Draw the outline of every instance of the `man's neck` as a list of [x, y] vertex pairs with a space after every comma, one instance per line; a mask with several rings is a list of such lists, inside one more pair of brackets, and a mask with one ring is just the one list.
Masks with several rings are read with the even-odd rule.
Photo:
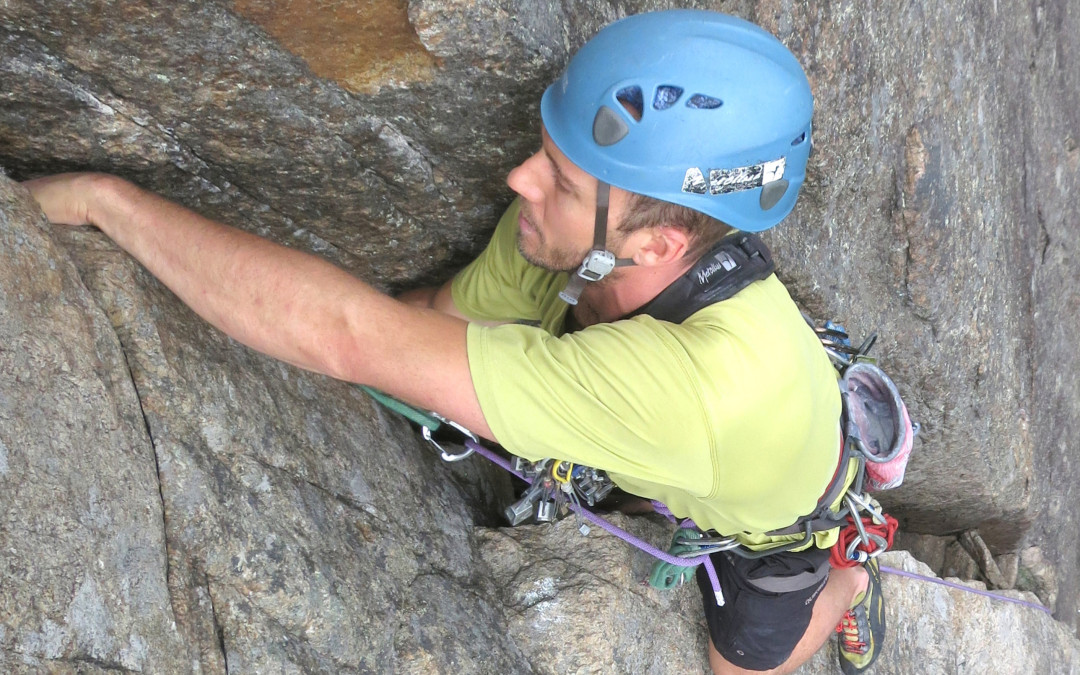
[[587, 284], [581, 295], [579, 302], [573, 309], [574, 320], [582, 327], [615, 321], [627, 315], [652, 300], [690, 268], [694, 262], [679, 261], [684, 264], [644, 267], [631, 266], [617, 269], [613, 274], [603, 281]]

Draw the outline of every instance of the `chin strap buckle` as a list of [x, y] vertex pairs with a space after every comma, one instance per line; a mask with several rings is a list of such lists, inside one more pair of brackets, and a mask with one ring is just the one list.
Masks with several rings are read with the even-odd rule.
[[561, 299], [571, 305], [576, 305], [580, 295], [586, 283], [598, 281], [607, 276], [617, 265], [617, 260], [611, 251], [594, 249], [588, 254], [575, 274], [569, 278], [566, 288], [558, 294]]
[[576, 305], [586, 283], [598, 281], [604, 278], [616, 267], [634, 264], [630, 259], [616, 259], [614, 252], [606, 250], [606, 239], [610, 186], [602, 180], [597, 185], [597, 203], [594, 224], [594, 237], [593, 248], [586, 256], [577, 272], [570, 276], [566, 287], [558, 296], [570, 305]]

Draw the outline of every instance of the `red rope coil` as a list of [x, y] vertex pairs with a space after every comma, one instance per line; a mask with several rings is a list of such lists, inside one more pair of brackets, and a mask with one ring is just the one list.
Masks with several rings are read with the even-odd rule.
[[[849, 514], [847, 526], [840, 530], [838, 541], [834, 545], [830, 552], [830, 563], [834, 568], [851, 567], [860, 564], [859, 560], [848, 558], [847, 551], [852, 542], [860, 537], [853, 518]], [[883, 514], [886, 524], [876, 524], [871, 516], [861, 516], [862, 524], [868, 534], [875, 534], [883, 538], [888, 543], [882, 552], [892, 547], [894, 536], [898, 526], [898, 520], [887, 514]], [[866, 543], [859, 543], [854, 549], [872, 555], [879, 553], [876, 549], [868, 549]]]

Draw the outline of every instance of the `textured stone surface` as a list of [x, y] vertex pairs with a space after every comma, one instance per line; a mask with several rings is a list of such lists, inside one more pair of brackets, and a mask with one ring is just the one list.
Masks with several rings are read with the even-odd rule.
[[236, 12], [261, 26], [290, 51], [303, 59], [317, 76], [339, 82], [351, 91], [373, 93], [383, 86], [397, 86], [429, 82], [433, 79], [436, 61], [421, 42], [409, 19], [407, 2], [400, 0], [382, 0], [360, 3], [343, 0], [294, 1], [290, 0], [236, 0]]
[[[513, 578], [488, 586], [470, 523], [493, 524], [491, 490], [507, 486], [483, 469], [437, 467], [405, 432], [341, 385], [269, 363], [207, 329], [127, 259], [91, 232], [43, 233], [35, 251], [4, 246], [16, 272], [0, 267], [4, 378], [4, 419], [0, 447], [2, 501], [36, 506], [4, 509], [7, 540], [60, 525], [52, 568], [33, 552], [2, 558], [0, 602], [13, 621], [0, 623], [0, 664], [14, 671], [26, 659], [52, 659], [50, 669], [126, 667], [134, 634], [151, 645], [144, 668], [167, 672], [174, 657], [208, 672], [261, 669], [430, 671], [489, 662], [492, 669], [522, 669], [521, 652], [549, 656], [554, 648], [524, 644], [525, 623], [502, 609]], [[793, 293], [814, 315], [841, 318], [856, 334], [880, 329], [879, 354], [924, 427], [903, 488], [883, 498], [910, 530], [944, 535], [978, 527], [992, 554], [1015, 549], [1023, 538], [1041, 548], [1041, 560], [1021, 563], [1020, 580], [1053, 601], [1060, 619], [1076, 627], [1080, 570], [1079, 494], [1080, 385], [1075, 338], [1080, 331], [1080, 267], [1077, 262], [1080, 173], [1080, 11], [1075, 0], [1043, 0], [1023, 5], [956, 0], [935, 4], [724, 2], [679, 3], [712, 6], [755, 20], [779, 35], [805, 64], [816, 96], [815, 149], [803, 198], [791, 220], [768, 236]], [[385, 289], [442, 279], [479, 249], [508, 196], [502, 177], [537, 144], [539, 94], [575, 47], [607, 21], [630, 12], [669, 5], [655, 1], [416, 0], [365, 4], [379, 21], [350, 20], [344, 3], [129, 0], [0, 0], [0, 165], [17, 177], [84, 167], [119, 173], [216, 218], [321, 254]], [[67, 607], [91, 577], [113, 628], [76, 631]], [[123, 604], [124, 555], [143, 556], [145, 598], [169, 589], [165, 610]], [[20, 287], [35, 265], [55, 266], [64, 281], [47, 292]], [[397, 495], [430, 492], [431, 476], [456, 481], [394, 513]], [[108, 523], [86, 520], [93, 485]], [[619, 607], [665, 607], [639, 594], [619, 599]], [[621, 661], [648, 668], [659, 644]], [[479, 532], [480, 548], [510, 547], [497, 533]], [[145, 535], [136, 547], [118, 542], [134, 522]], [[79, 281], [56, 241], [63, 241], [82, 273]], [[980, 672], [958, 661], [938, 672]], [[48, 345], [20, 352], [30, 335]], [[87, 393], [100, 390], [110, 402], [104, 409]]]
[[805, 195], [792, 218], [769, 238], [795, 296], [816, 315], [841, 317], [856, 334], [881, 331], [877, 353], [906, 396], [914, 418], [924, 425], [903, 487], [881, 498], [912, 531], [942, 534], [977, 528], [995, 554], [1014, 549], [1034, 521], [1033, 536], [1063, 575], [1057, 616], [1076, 627], [1080, 605], [1080, 497], [1077, 493], [1080, 381], [1075, 336], [1080, 328], [1080, 277], [1075, 230], [1080, 211], [1075, 195], [1080, 187], [1080, 46], [1074, 38], [1080, 28], [1080, 13], [1074, 0], [1055, 0], [1027, 5], [962, 2], [886, 5], [759, 3], [751, 16], [780, 34], [807, 67], [816, 98], [815, 142]]
[[49, 667], [80, 662], [140, 672], [430, 672], [431, 665], [516, 672], [521, 660], [503, 625], [503, 615], [472, 552], [470, 515], [455, 483], [398, 419], [389, 419], [354, 388], [286, 367], [247, 350], [202, 323], [124, 254], [93, 232], [58, 229], [49, 235], [25, 192], [1, 178], [4, 279], [3, 422], [4, 542], [0, 663], [38, 659]]
[[[537, 673], [592, 672], [683, 673], [708, 672], [697, 621], [700, 596], [692, 584], [665, 593], [634, 584], [647, 575], [652, 560], [639, 552], [628, 553], [623, 542], [600, 532], [582, 540], [572, 519], [551, 527], [531, 527], [480, 534], [481, 553], [505, 584], [500, 587], [504, 601], [514, 616], [509, 623], [512, 636], [523, 647]], [[873, 674], [1041, 673], [1080, 674], [1080, 643], [1067, 627], [1039, 610], [885, 572], [883, 580], [888, 636]], [[837, 673], [835, 641], [831, 642], [797, 672], [808, 675]], [[936, 579], [930, 569], [901, 551], [882, 556], [884, 566]], [[631, 527], [659, 545], [669, 529], [644, 527], [638, 518]], [[641, 652], [634, 641], [655, 634], [655, 651]], [[1007, 597], [1038, 603], [1036, 596], [1003, 590]], [[573, 546], [573, 558], [561, 556], [559, 551]], [[979, 582], [967, 582], [971, 589], [986, 590]], [[676, 644], [676, 652], [664, 648]]]
[[[4, 519], [4, 580], [0, 600], [7, 608], [0, 665], [13, 672], [227, 672], [288, 671], [301, 672], [705, 672], [704, 639], [692, 586], [663, 595], [640, 585], [652, 561], [596, 529], [584, 540], [571, 519], [550, 527], [472, 529], [462, 495], [414, 441], [399, 421], [388, 419], [350, 388], [270, 362], [232, 343], [199, 322], [99, 234], [47, 227], [16, 186], [0, 179], [0, 226], [5, 262], [3, 329], [26, 325], [34, 330], [5, 336], [4, 369], [3, 449]], [[877, 672], [988, 672], [1023, 672], [1076, 673], [1079, 644], [1064, 627], [1038, 612], [887, 575], [888, 623], [894, 628]], [[661, 546], [671, 531], [654, 521], [621, 517], [614, 520]], [[835, 651], [830, 646], [802, 670], [806, 673], [834, 672]], [[885, 562], [928, 574], [929, 569], [898, 553]], [[71, 451], [82, 446], [96, 449], [72, 462]], [[33, 437], [32, 428], [51, 430], [47, 439]]]
[[1026, 74], [1037, 38], [1026, 9], [994, 9], [982, 3], [853, 6], [840, 3], [825, 5], [760, 4], [756, 16], [786, 39], [807, 67], [817, 102], [815, 142], [804, 203], [772, 239], [794, 294], [816, 314], [841, 317], [857, 335], [881, 331], [877, 353], [905, 394], [913, 417], [924, 425], [903, 487], [884, 497], [914, 530], [935, 533], [983, 526], [985, 533], [1013, 543], [1027, 524], [1032, 474], [1032, 343], [1033, 286], [1039, 227], [1024, 190], [1025, 136], [1014, 131], [1028, 125], [1027, 110], [1033, 103]]
[[79, 279], [75, 267], [54, 240], [35, 203], [0, 176], [0, 560], [0, 666], [32, 668], [48, 662], [74, 669], [82, 665], [164, 672], [184, 670], [188, 648], [173, 622], [177, 619], [167, 584], [168, 565], [162, 499], [157, 486], [154, 454], [121, 346], [108, 320]]
[[1015, 582], [1015, 576], [1010, 580], [1000, 567], [984, 541], [977, 531], [966, 531], [959, 538], [959, 543], [977, 564], [980, 574], [980, 578], [985, 580], [989, 588], [1004, 589], [1011, 588]]
[[[1080, 643], [1070, 629], [1038, 610], [922, 581], [885, 573], [883, 583], [889, 637], [878, 663], [872, 671], [876, 674], [903, 674], [916, 672], [930, 674], [1043, 672], [1070, 675], [1080, 672]], [[927, 567], [902, 553], [889, 553], [882, 557], [882, 565], [921, 575], [933, 575]], [[1038, 602], [1033, 595], [1001, 590], [1002, 595], [1030, 602]], [[978, 582], [964, 584], [977, 590], [986, 590]], [[836, 671], [823, 667], [818, 671], [805, 671], [827, 673]]]
[[[1048, 562], [1040, 548], [1032, 546], [1021, 551], [1017, 578], [1017, 588], [1036, 594], [1046, 607], [1056, 607], [1059, 593], [1058, 573], [1054, 566]], [[1072, 574], [1072, 570], [1063, 570], [1067, 575]], [[1059, 618], [1062, 613], [1058, 611]]]
[[[570, 518], [550, 527], [537, 526], [478, 531], [479, 551], [499, 583], [502, 602], [509, 614], [509, 634], [521, 645], [536, 673], [599, 672], [642, 673], [684, 673], [707, 672], [707, 641], [699, 591], [693, 582], [668, 593], [644, 585], [654, 560], [595, 526], [586, 538], [579, 533], [577, 520]], [[637, 518], [613, 516], [610, 520], [666, 550], [673, 528]], [[642, 641], [651, 646], [643, 650]]]

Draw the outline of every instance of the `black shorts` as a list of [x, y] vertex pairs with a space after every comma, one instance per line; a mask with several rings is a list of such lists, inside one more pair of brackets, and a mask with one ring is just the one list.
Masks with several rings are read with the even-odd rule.
[[805, 551], [769, 555], [758, 559], [747, 559], [728, 552], [712, 554], [711, 558], [717, 572], [725, 601], [724, 606], [718, 606], [710, 580], [704, 566], [699, 566], [696, 573], [712, 643], [724, 659], [739, 667], [750, 670], [767, 670], [777, 667], [787, 660], [809, 625], [815, 601], [827, 581], [829, 568], [829, 550], [812, 548]]

